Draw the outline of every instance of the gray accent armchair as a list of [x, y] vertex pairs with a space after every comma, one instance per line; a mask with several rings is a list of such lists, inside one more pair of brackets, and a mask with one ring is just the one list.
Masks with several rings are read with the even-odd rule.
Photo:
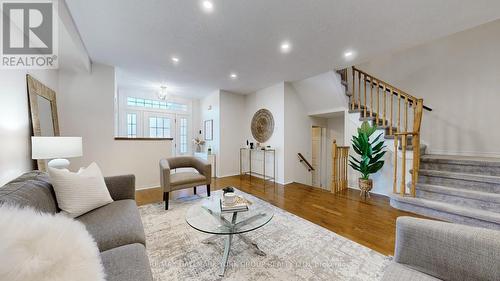
[[[206, 185], [207, 189], [207, 195], [210, 196], [211, 172], [211, 164], [202, 159], [190, 156], [181, 156], [179, 157], [173, 157], [165, 159], [161, 159], [159, 163], [160, 168], [161, 186], [163, 193], [163, 199], [165, 202], [165, 210], [168, 210], [168, 206], [169, 192], [171, 191], [189, 188], [193, 187], [195, 195], [197, 193], [196, 186]], [[177, 169], [180, 168], [193, 168], [198, 172], [181, 172], [171, 173], [171, 169]]]
[[413, 281], [434, 280], [500, 280], [500, 232], [495, 230], [437, 221], [407, 217], [398, 217], [396, 225], [396, 243], [394, 261], [387, 268], [382, 280], [409, 280]]

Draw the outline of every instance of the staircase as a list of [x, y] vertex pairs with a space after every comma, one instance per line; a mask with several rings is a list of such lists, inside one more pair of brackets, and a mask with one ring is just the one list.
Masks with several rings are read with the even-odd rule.
[[[339, 70], [349, 101], [349, 113], [360, 113], [360, 121], [370, 121], [380, 129], [385, 131], [384, 137], [389, 140], [394, 140], [394, 166], [393, 193], [390, 197], [390, 205], [396, 208], [426, 216], [453, 222], [496, 229], [500, 229], [500, 159], [475, 157], [431, 155], [425, 155], [426, 147], [420, 143], [420, 127], [423, 110], [433, 110], [423, 105], [423, 100], [414, 97], [379, 79], [356, 68]], [[406, 152], [413, 154], [412, 167], [410, 175], [406, 175]], [[398, 152], [403, 156], [398, 166]], [[411, 181], [407, 184], [406, 176], [411, 177]], [[413, 110], [413, 114], [408, 113]]]
[[[349, 109], [348, 113], [360, 113], [359, 121], [367, 121], [372, 122], [372, 125], [376, 125], [378, 130], [384, 130], [384, 138], [387, 140], [393, 140], [394, 138], [393, 132], [398, 133], [398, 128], [392, 126], [392, 133], [388, 126], [383, 124], [387, 124], [390, 122], [386, 119], [381, 119], [384, 117], [380, 117], [377, 121], [377, 113], [372, 112], [368, 108], [365, 114], [365, 112], [362, 105], [360, 109]], [[408, 144], [406, 148], [409, 151], [413, 151], [412, 140], [413, 142], [413, 136], [407, 136], [407, 142]], [[421, 154], [425, 154], [427, 146], [424, 144], [420, 144]], [[402, 142], [399, 142], [398, 150], [402, 150]], [[350, 104], [349, 107], [352, 108], [352, 104]], [[369, 116], [372, 115], [372, 117]]]
[[496, 229], [500, 229], [500, 159], [475, 157], [430, 155], [423, 155], [421, 159], [421, 163], [415, 198], [410, 197], [392, 196], [390, 202], [393, 207], [415, 213], [448, 221]]
[[[426, 147], [420, 144], [420, 132], [423, 110], [433, 110], [423, 105], [423, 100], [413, 96], [355, 67], [351, 68], [337, 71], [341, 77], [342, 84], [346, 87], [346, 94], [349, 100], [348, 104], [350, 113], [359, 113], [360, 117], [360, 121], [369, 121], [378, 128], [385, 131], [384, 138], [392, 140], [394, 145], [393, 157], [394, 161], [393, 184], [393, 192], [404, 196], [409, 195], [415, 198], [416, 192], [416, 188], [415, 184], [418, 177], [419, 165], [419, 160]], [[412, 164], [413, 170], [411, 174], [412, 183], [407, 191], [407, 160], [411, 159], [407, 156], [407, 152], [412, 154]], [[398, 155], [400, 150], [401, 156]]]
[[[337, 71], [341, 76], [342, 83], [346, 88], [346, 94], [349, 99], [349, 113], [360, 113], [360, 121], [368, 121], [377, 126], [377, 128], [385, 131], [384, 135], [385, 139], [394, 139], [394, 133], [408, 132], [410, 125], [407, 123], [416, 121], [409, 114], [409, 110], [416, 109], [418, 99], [377, 78], [353, 67], [351, 72], [348, 68]], [[413, 134], [407, 135], [407, 145], [406, 150], [413, 151]], [[425, 154], [426, 145], [421, 144], [422, 154]], [[429, 107], [422, 105], [423, 109], [429, 111], [433, 111]], [[399, 144], [399, 150], [402, 150], [402, 141]], [[349, 71], [352, 75], [352, 79], [349, 81]], [[351, 89], [348, 85], [352, 85]]]

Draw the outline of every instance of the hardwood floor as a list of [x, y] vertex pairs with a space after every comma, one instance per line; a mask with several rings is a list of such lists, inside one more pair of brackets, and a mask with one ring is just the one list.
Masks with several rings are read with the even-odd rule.
[[[359, 197], [359, 191], [350, 189], [336, 194], [318, 188], [296, 183], [285, 185], [268, 183], [264, 186], [262, 180], [255, 178], [232, 176], [233, 177], [217, 178], [212, 183], [212, 190], [217, 190], [229, 186], [234, 186], [243, 191], [260, 198], [278, 207], [330, 230], [338, 234], [381, 253], [385, 255], [393, 255], [395, 238], [395, 222], [397, 217], [402, 216], [422, 217], [417, 215], [392, 208], [387, 197], [373, 194], [371, 199], [365, 200]], [[143, 205], [162, 201], [162, 193], [160, 188], [137, 190], [136, 199], [138, 204]], [[171, 199], [193, 194], [192, 188], [169, 193]], [[198, 194], [205, 193], [204, 187], [198, 187]]]

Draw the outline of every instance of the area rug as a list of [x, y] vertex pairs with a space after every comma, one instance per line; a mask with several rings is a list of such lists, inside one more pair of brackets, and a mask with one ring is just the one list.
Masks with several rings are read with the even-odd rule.
[[[174, 200], [166, 212], [162, 203], [141, 206], [140, 211], [145, 229], [148, 254], [155, 280], [271, 280], [380, 280], [389, 262], [389, 258], [326, 229], [274, 206], [251, 195], [237, 191], [256, 205], [263, 205], [274, 210], [274, 218], [266, 225], [245, 235], [255, 241], [267, 256], [257, 255], [248, 245], [239, 240], [238, 235], [234, 238], [229, 258], [228, 268], [224, 277], [219, 277], [221, 257], [223, 253], [224, 237], [220, 235], [212, 244], [205, 244], [201, 241], [212, 235], [200, 232], [190, 227], [185, 220], [185, 215], [190, 206], [203, 197], [192, 196]], [[215, 191], [211, 196], [221, 196], [221, 191]]]

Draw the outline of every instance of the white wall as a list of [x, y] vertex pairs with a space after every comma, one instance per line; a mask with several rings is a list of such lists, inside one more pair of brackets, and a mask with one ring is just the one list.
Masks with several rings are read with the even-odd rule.
[[290, 83], [285, 83], [284, 93], [285, 101], [285, 134], [284, 138], [285, 162], [285, 182], [287, 183], [295, 181], [301, 183], [308, 184], [312, 184], [312, 173], [308, 171], [304, 163], [299, 162], [297, 154], [302, 153], [309, 162], [312, 163], [312, 133], [311, 118], [307, 115], [306, 110], [294, 88]]
[[[29, 74], [56, 92], [56, 98], [59, 98], [58, 90], [59, 70], [0, 70], [0, 117], [0, 186], [20, 175], [25, 172], [33, 169], [31, 157], [31, 128], [26, 83], [26, 74]], [[85, 68], [89, 69], [90, 60], [83, 45], [68, 11], [64, 1], [60, 1], [58, 10], [59, 15], [59, 65], [60, 69], [68, 69]]]
[[455, 154], [500, 157], [498, 122], [500, 116], [498, 112], [500, 82], [500, 19], [493, 22], [434, 41], [429, 43], [375, 59], [358, 67], [398, 87], [413, 95], [424, 99], [424, 104], [432, 108], [432, 112], [424, 111], [422, 129], [422, 141], [428, 144], [428, 153], [439, 154]]
[[[284, 83], [280, 83], [248, 95], [240, 95], [221, 90], [214, 91], [212, 94], [198, 101], [199, 128], [203, 131], [205, 120], [214, 120], [214, 140], [206, 142], [205, 149], [210, 146], [213, 152], [217, 154], [217, 176], [221, 177], [240, 174], [240, 148], [246, 146], [246, 140], [256, 143], [252, 136], [250, 126], [252, 117], [256, 111], [262, 108], [268, 108], [273, 114], [275, 122], [275, 127], [273, 135], [264, 145], [269, 145], [276, 149], [276, 176], [278, 182], [284, 183], [284, 108], [285, 104], [284, 97]], [[262, 173], [262, 156], [257, 150], [254, 154], [252, 165], [255, 171]], [[273, 169], [272, 159], [268, 156], [266, 160], [266, 171], [267, 175], [272, 175]], [[243, 169], [248, 167], [247, 158], [244, 154], [242, 161]]]
[[[200, 100], [201, 121], [208, 119], [214, 119], [214, 131], [219, 119], [220, 133], [219, 137], [214, 133], [215, 140], [210, 144], [218, 149], [218, 176], [234, 175], [239, 173], [240, 160], [239, 149], [245, 145], [246, 141], [257, 143], [251, 133], [251, 120], [256, 111], [263, 108], [270, 110], [273, 114], [275, 125], [273, 134], [269, 140], [261, 145], [268, 145], [277, 150], [275, 161], [277, 182], [282, 183], [298, 182], [311, 185], [312, 181], [312, 175], [297, 158], [297, 153], [301, 153], [310, 161], [312, 154], [311, 132], [312, 126], [319, 126], [327, 129], [327, 118], [309, 117], [307, 109], [304, 105], [299, 93], [295, 89], [293, 83], [283, 82], [244, 96], [222, 91], [218, 91], [206, 98]], [[263, 173], [262, 153], [254, 150], [252, 165], [252, 170]], [[268, 153], [266, 160], [266, 175], [273, 175], [273, 165], [272, 158]], [[242, 160], [243, 170], [248, 169], [248, 155], [244, 154]], [[322, 180], [326, 189], [328, 184], [327, 172], [323, 171]], [[212, 111], [207, 111], [208, 105], [212, 105]]]
[[199, 100], [199, 120], [200, 122], [199, 127], [202, 131], [202, 137], [204, 140], [204, 121], [209, 120], [213, 120], [213, 140], [209, 141], [206, 141], [205, 148], [205, 152], [209, 146], [212, 150], [212, 153], [216, 153], [216, 176], [220, 176], [220, 125], [220, 92], [221, 91], [217, 90], [209, 95]]
[[[323, 128], [327, 128], [327, 119], [308, 116], [307, 110], [294, 87], [292, 83], [285, 83], [285, 171], [285, 182], [295, 182], [312, 185], [312, 173], [306, 168], [305, 164], [299, 161], [297, 154], [301, 152], [310, 163], [312, 160], [312, 126], [318, 126]], [[320, 179], [324, 188], [327, 188], [326, 183], [326, 173], [317, 172], [321, 175]], [[322, 158], [328, 158], [324, 154]]]
[[340, 76], [332, 70], [324, 73], [298, 81], [291, 82], [301, 101], [306, 112], [310, 115], [332, 112], [338, 111], [339, 108], [344, 108], [347, 106], [348, 100], [345, 94], [344, 86], [342, 86]]
[[240, 148], [246, 144], [245, 131], [242, 126], [244, 123], [244, 115], [242, 114], [245, 110], [245, 96], [224, 91], [220, 91], [220, 120], [221, 124], [220, 129], [220, 155], [218, 164], [219, 168], [219, 177], [238, 175], [240, 171], [239, 168], [240, 164], [239, 159]]
[[0, 107], [0, 186], [13, 179], [23, 173], [32, 169], [31, 150], [31, 129], [29, 108], [26, 84], [26, 74], [29, 74], [55, 91], [58, 91], [58, 70], [38, 70], [34, 71], [16, 70], [0, 70]]
[[91, 70], [91, 61], [84, 44], [70, 14], [65, 1], [58, 1], [59, 23], [59, 56], [59, 68], [68, 71], [78, 71], [85, 70], [87, 72]]
[[[198, 99], [193, 99], [192, 102], [192, 123], [193, 125], [192, 130], [192, 134], [193, 138], [199, 137], [197, 138], [202, 139], [203, 139], [202, 129], [201, 122], [201, 117], [200, 100]], [[194, 145], [193, 148], [191, 149], [194, 149]]]
[[331, 191], [332, 167], [332, 150], [333, 140], [335, 140], [337, 145], [341, 146], [345, 146], [344, 138], [345, 124], [345, 113], [339, 113], [338, 115], [327, 119], [327, 144], [326, 151], [328, 160], [326, 165], [327, 167], [327, 177], [328, 187]]
[[[279, 83], [245, 96], [245, 104], [246, 110], [243, 123], [243, 130], [245, 130], [245, 141], [256, 142], [252, 136], [250, 124], [254, 114], [260, 109], [265, 108], [272, 112], [274, 120], [274, 132], [270, 139], [262, 145], [270, 145], [271, 147], [276, 149], [276, 181], [280, 183], [285, 183], [285, 155], [284, 148], [285, 136], [284, 132], [285, 128], [285, 119], [284, 82]], [[258, 167], [262, 166], [262, 163], [255, 163], [254, 167]], [[272, 167], [272, 162], [265, 165], [269, 168]]]
[[[152, 108], [128, 106], [127, 97], [137, 97], [157, 101], [161, 101], [158, 97], [158, 90], [152, 89], [126, 88], [118, 88], [117, 93], [117, 97], [115, 113], [115, 117], [118, 128], [115, 127], [115, 135], [120, 136], [127, 137], [127, 113], [135, 113], [137, 117], [137, 137], [149, 137], [149, 116], [164, 116], [171, 119], [170, 127], [172, 140], [172, 155], [180, 155], [179, 130], [179, 123], [175, 123], [173, 119], [187, 118], [188, 122], [187, 148], [187, 152], [182, 154], [188, 155], [192, 154], [193, 146], [191, 141], [194, 136], [198, 136], [198, 129], [199, 119], [197, 113], [195, 121], [193, 117], [193, 112], [198, 111], [198, 107], [193, 108], [193, 100], [174, 95], [168, 96], [168, 101], [187, 105], [187, 111], [178, 111]], [[177, 151], [175, 151], [175, 144], [177, 144]]]
[[[276, 149], [276, 162], [277, 182], [282, 183], [298, 182], [310, 185], [312, 181], [312, 175], [298, 159], [297, 153], [302, 153], [309, 161], [312, 156], [312, 144], [311, 140], [312, 126], [327, 128], [328, 124], [327, 118], [314, 117], [309, 115], [322, 113], [323, 114], [335, 111], [342, 111], [346, 108], [345, 95], [338, 75], [332, 71], [300, 81], [294, 82], [283, 82], [244, 96], [245, 117], [240, 120], [237, 116], [237, 110], [233, 110], [236, 117], [232, 121], [235, 126], [238, 122], [245, 132], [242, 145], [247, 139], [251, 142], [256, 142], [252, 136], [250, 126], [252, 118], [256, 111], [262, 108], [270, 110], [273, 114], [275, 125], [273, 136], [263, 145], [269, 145]], [[326, 189], [329, 185], [329, 174], [324, 166], [321, 180]], [[262, 159], [256, 156], [257, 160], [252, 163], [252, 167], [257, 170], [262, 169]], [[266, 174], [272, 173], [272, 162], [267, 157], [266, 166]], [[325, 156], [325, 167], [330, 160], [330, 154]], [[225, 127], [224, 123], [226, 118], [221, 118], [221, 127]], [[237, 102], [237, 108], [241, 107], [241, 102]], [[326, 152], [331, 145], [328, 141]], [[238, 154], [238, 158], [233, 158], [232, 161], [236, 161], [240, 158]], [[325, 95], [329, 96], [321, 102]], [[221, 141], [228, 137], [222, 136]], [[223, 112], [224, 107], [220, 106]], [[242, 164], [247, 167], [245, 163]]]
[[244, 95], [236, 94], [221, 90], [215, 90], [212, 94], [193, 103], [194, 108], [193, 112], [194, 118], [198, 124], [195, 128], [196, 132], [202, 131], [201, 139], [204, 139], [204, 121], [209, 120], [213, 120], [213, 141], [207, 141], [204, 147], [205, 151], [211, 146], [212, 152], [216, 154], [216, 173], [217, 177], [222, 177], [235, 175], [239, 174], [240, 161], [239, 154], [239, 149], [245, 145], [246, 139], [246, 130], [244, 129], [245, 123], [246, 99]]
[[60, 77], [58, 103], [61, 134], [67, 136], [81, 136], [83, 140], [83, 157], [71, 159], [71, 169], [75, 170], [96, 161], [105, 176], [125, 174], [136, 174], [136, 188], [151, 187], [156, 187], [160, 185], [158, 161], [163, 157], [171, 156], [171, 141], [114, 141], [114, 122], [115, 72], [114, 67], [93, 63], [91, 74], [87, 72], [60, 71]]

